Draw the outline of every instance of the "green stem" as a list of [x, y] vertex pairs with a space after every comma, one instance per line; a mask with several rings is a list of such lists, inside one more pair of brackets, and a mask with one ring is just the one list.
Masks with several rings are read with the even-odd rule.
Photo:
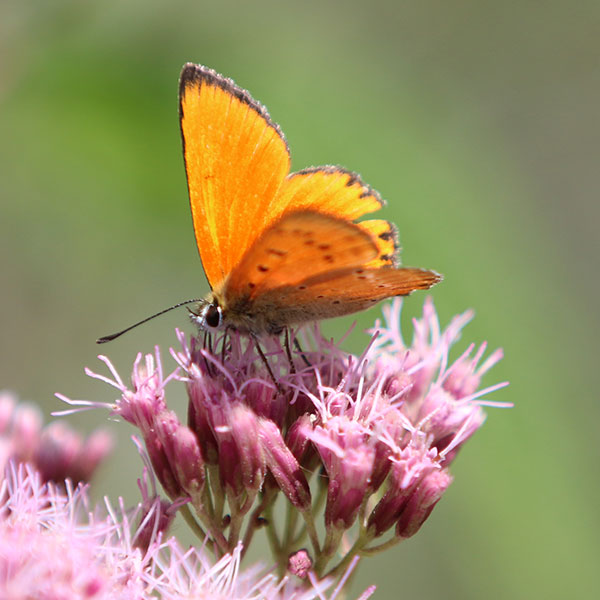
[[211, 512], [214, 514], [214, 518], [218, 521], [222, 521], [224, 508], [225, 498], [224, 490], [223, 490], [220, 479], [218, 466], [214, 465], [208, 467], [210, 483], [210, 486], [214, 503], [214, 508], [211, 500]]
[[283, 546], [288, 553], [291, 551], [295, 536], [296, 526], [297, 528], [298, 511], [289, 501], [286, 505], [286, 520], [284, 534]]
[[359, 536], [350, 549], [335, 567], [329, 570], [324, 577], [332, 577], [334, 578], [341, 577], [348, 567], [350, 563], [356, 555], [361, 553], [361, 549], [367, 540]]
[[276, 562], [279, 576], [284, 577], [287, 565], [282, 563], [281, 544], [276, 531], [273, 516], [273, 502], [265, 508], [265, 517], [267, 521], [266, 532], [267, 537], [271, 550], [271, 552]]
[[272, 503], [277, 496], [277, 491], [273, 489], [268, 492], [264, 493], [261, 501], [251, 514], [247, 526], [243, 541], [242, 555], [241, 558], [243, 559], [250, 544], [258, 524], [258, 520], [261, 515]]
[[320, 544], [313, 517], [313, 514], [311, 510], [307, 510], [302, 513], [306, 526], [307, 531], [313, 548], [314, 556], [316, 557], [320, 556], [321, 552]]
[[363, 548], [360, 552], [361, 556], [372, 556], [397, 545], [406, 539], [404, 538], [396, 536], [389, 539], [389, 540], [378, 545], [367, 548]]
[[[203, 543], [205, 542], [207, 537], [206, 533], [195, 518], [190, 510], [189, 505], [185, 504], [186, 505], [181, 506], [179, 510], [180, 513], [186, 522], [192, 530], [199, 538]], [[214, 553], [214, 548], [212, 543], [209, 539], [207, 545]]]
[[[207, 538], [213, 544], [215, 556], [221, 556], [229, 551], [229, 546], [222, 532], [223, 528], [222, 520], [216, 521], [208, 512], [204, 510], [204, 505], [194, 506], [198, 517], [206, 533], [202, 530], [196, 520], [192, 515], [188, 506], [181, 507], [182, 513], [185, 519], [196, 533], [202, 532], [201, 540]], [[187, 515], [189, 512], [189, 518]]]
[[315, 515], [319, 513], [323, 507], [326, 499], [327, 493], [327, 486], [319, 481], [317, 485], [318, 489], [316, 499], [313, 505], [312, 510]]
[[327, 529], [326, 538], [321, 552], [316, 554], [317, 558], [315, 565], [315, 571], [320, 578], [327, 564], [331, 559], [337, 550], [344, 530], [330, 525]]

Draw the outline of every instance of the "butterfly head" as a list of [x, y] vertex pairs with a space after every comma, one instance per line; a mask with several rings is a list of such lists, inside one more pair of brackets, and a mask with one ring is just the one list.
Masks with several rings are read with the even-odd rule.
[[223, 311], [218, 301], [215, 297], [211, 296], [198, 302], [190, 312], [191, 320], [198, 326], [200, 330], [209, 331], [217, 330], [223, 328]]

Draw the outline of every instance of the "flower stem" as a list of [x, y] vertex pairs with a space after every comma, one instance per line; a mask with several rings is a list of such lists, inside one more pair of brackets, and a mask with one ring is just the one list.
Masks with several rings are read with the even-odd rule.
[[214, 554], [214, 547], [212, 540], [207, 539], [206, 533], [195, 518], [190, 510], [189, 506], [186, 504], [180, 507], [180, 513], [186, 522], [202, 542], [205, 543], [207, 547], [211, 549]]
[[352, 546], [336, 566], [331, 569], [324, 577], [333, 577], [335, 578], [341, 576], [346, 570], [351, 562], [357, 554], [361, 554], [361, 549], [367, 541], [364, 537], [359, 535], [359, 536]]
[[339, 545], [339, 543], [345, 530], [334, 526], [329, 526], [327, 529], [326, 538], [321, 553], [316, 553], [317, 559], [315, 566], [315, 572], [320, 576], [328, 563], [335, 553]]
[[225, 497], [223, 489], [221, 485], [218, 466], [214, 465], [210, 465], [208, 469], [210, 480], [210, 487], [214, 504], [214, 516], [218, 521], [222, 520], [225, 500]]
[[398, 544], [405, 539], [399, 536], [396, 536], [378, 545], [367, 548], [362, 548], [360, 552], [361, 556], [371, 556], [388, 549]]
[[294, 538], [297, 525], [298, 511], [291, 503], [287, 503], [286, 508], [286, 520], [284, 538], [283, 542], [283, 546], [288, 552], [291, 550], [295, 540]]
[[282, 560], [282, 547], [275, 527], [273, 511], [273, 504], [271, 503], [265, 508], [265, 515], [267, 522], [266, 531], [267, 539], [268, 539], [272, 554], [275, 559], [280, 577], [284, 577], [286, 566]]
[[274, 500], [277, 496], [277, 492], [276, 489], [272, 489], [268, 492], [264, 493], [261, 501], [251, 514], [247, 526], [243, 541], [242, 558], [244, 557], [259, 523], [259, 518], [261, 515]]
[[306, 528], [313, 547], [314, 555], [318, 557], [321, 553], [320, 545], [316, 528], [313, 517], [313, 514], [311, 510], [307, 510], [302, 513], [302, 515], [306, 524]]

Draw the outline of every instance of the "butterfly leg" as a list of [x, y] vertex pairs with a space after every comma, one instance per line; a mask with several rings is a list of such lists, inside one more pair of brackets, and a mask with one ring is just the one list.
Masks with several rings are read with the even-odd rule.
[[251, 337], [259, 355], [268, 372], [270, 377], [280, 393], [282, 391], [281, 387], [279, 383], [275, 377], [270, 365], [260, 345], [258, 338], [254, 334], [250, 334]]
[[221, 357], [221, 361], [224, 366], [225, 363], [225, 356], [228, 338], [229, 327], [225, 327], [222, 339]]
[[287, 326], [284, 330], [284, 345], [287, 356], [290, 366], [290, 372], [295, 375], [296, 369], [293, 360], [290, 344], [290, 336], [289, 329]]
[[306, 366], [310, 367], [312, 366], [311, 364], [306, 357], [300, 344], [296, 336], [293, 341], [293, 342], [296, 349], [298, 351]]
[[[203, 348], [207, 348], [210, 354], [212, 354], [212, 337], [209, 331], [204, 330], [203, 343]], [[213, 372], [209, 363], [204, 355], [203, 356], [205, 365], [207, 372], [212, 378]]]

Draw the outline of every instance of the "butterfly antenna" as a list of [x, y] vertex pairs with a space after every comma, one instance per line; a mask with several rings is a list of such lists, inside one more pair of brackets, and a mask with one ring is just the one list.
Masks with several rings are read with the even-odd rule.
[[162, 310], [116, 333], [102, 337], [97, 339], [96, 343], [100, 344], [108, 342], [113, 340], [119, 337], [125, 333], [163, 314], [172, 310], [191, 303], [198, 302], [202, 301], [202, 299], [189, 299], [191, 300], [184, 301]]

